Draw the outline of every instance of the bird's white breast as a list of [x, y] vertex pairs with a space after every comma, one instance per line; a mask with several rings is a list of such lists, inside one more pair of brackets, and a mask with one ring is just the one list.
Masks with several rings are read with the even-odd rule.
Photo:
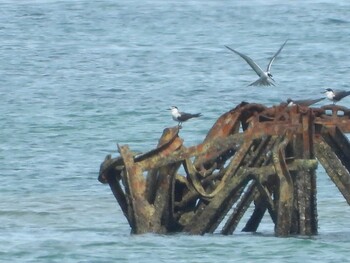
[[326, 96], [329, 100], [333, 100], [333, 99], [335, 95], [332, 91], [326, 91]]
[[171, 112], [173, 120], [178, 121], [178, 117], [182, 116], [181, 115], [178, 110], [179, 109], [172, 109]]

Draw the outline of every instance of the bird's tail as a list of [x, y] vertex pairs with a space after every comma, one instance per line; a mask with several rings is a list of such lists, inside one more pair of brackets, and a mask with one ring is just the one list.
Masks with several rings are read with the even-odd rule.
[[203, 115], [200, 113], [196, 113], [198, 114], [192, 114], [191, 118], [192, 117], [199, 117]]
[[259, 79], [252, 83], [247, 86], [271, 86], [269, 85], [275, 86], [275, 85], [272, 81], [268, 81], [270, 80], [268, 79], [259, 78]]

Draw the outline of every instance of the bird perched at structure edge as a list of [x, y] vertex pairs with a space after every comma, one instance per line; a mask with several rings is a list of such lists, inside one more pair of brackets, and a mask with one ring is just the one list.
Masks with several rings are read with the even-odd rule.
[[333, 102], [333, 104], [334, 104], [342, 99], [347, 96], [350, 95], [350, 91], [340, 90], [334, 90], [330, 88], [327, 88], [323, 93], [325, 93], [327, 98]]
[[181, 112], [179, 110], [176, 106], [172, 106], [168, 109], [172, 111], [171, 112], [173, 120], [178, 122], [178, 126], [181, 126], [182, 122], [184, 122], [192, 118], [200, 117], [203, 114], [199, 113], [193, 114], [189, 113]]
[[271, 71], [270, 73], [272, 63], [281, 51], [286, 43], [287, 43], [288, 39], [282, 44], [282, 45], [279, 49], [270, 60], [266, 70], [267, 71], [263, 71], [258, 64], [254, 62], [251, 58], [227, 46], [224, 46], [228, 49], [237, 54], [245, 60], [249, 65], [256, 73], [259, 77], [259, 79], [252, 83], [247, 86], [265, 85], [264, 86], [276, 85], [272, 82], [274, 82], [273, 75], [272, 77]]

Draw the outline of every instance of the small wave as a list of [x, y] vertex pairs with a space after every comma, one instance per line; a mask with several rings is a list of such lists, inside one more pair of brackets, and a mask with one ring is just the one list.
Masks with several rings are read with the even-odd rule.
[[111, 88], [106, 91], [113, 92], [125, 92], [125, 89], [115, 88]]
[[349, 21], [341, 19], [329, 18], [326, 20], [327, 25], [328, 24], [348, 24], [349, 22]]

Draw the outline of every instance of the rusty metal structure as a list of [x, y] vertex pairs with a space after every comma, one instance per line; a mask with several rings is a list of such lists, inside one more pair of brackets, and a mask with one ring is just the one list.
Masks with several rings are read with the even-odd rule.
[[[344, 133], [350, 132], [350, 110], [336, 105], [330, 105], [318, 108], [297, 105], [289, 107], [285, 104], [269, 107], [259, 104], [243, 103], [219, 117], [201, 144], [189, 147], [184, 146], [177, 126], [165, 129], [155, 149], [143, 154], [133, 153], [127, 145], [117, 147], [121, 156], [113, 159], [109, 154], [101, 164], [98, 181], [109, 185], [134, 234], [139, 234], [148, 232], [161, 233], [183, 232], [201, 235], [218, 231], [225, 235], [232, 234], [246, 211], [252, 211], [242, 231], [255, 232], [267, 211], [274, 222], [276, 236], [287, 236], [291, 234], [308, 235], [316, 235], [318, 226], [316, 191], [316, 170], [319, 162], [350, 205], [350, 143]], [[177, 174], [182, 165], [184, 174]]]

